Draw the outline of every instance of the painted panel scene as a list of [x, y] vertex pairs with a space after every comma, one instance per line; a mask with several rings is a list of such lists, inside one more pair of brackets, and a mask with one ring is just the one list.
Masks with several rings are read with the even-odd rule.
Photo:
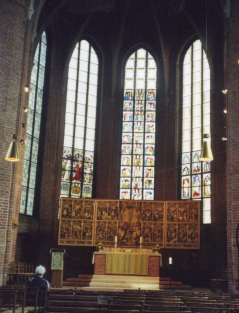
[[117, 236], [117, 246], [122, 247], [139, 247], [141, 242], [143, 248], [153, 248], [156, 244], [161, 248], [200, 249], [200, 201], [174, 201], [170, 202], [156, 201], [115, 200], [94, 200], [62, 198], [61, 203], [58, 244], [61, 245], [97, 246], [99, 243], [106, 247], [114, 247], [115, 243], [115, 236]]

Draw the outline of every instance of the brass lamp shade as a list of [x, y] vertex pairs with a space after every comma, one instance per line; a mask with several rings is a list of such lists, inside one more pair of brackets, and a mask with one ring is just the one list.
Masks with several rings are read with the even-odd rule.
[[202, 136], [206, 139], [204, 139], [201, 151], [201, 154], [199, 160], [202, 161], [212, 161], [213, 159], [213, 157], [211, 147], [209, 141], [209, 134], [204, 134], [204, 136]]
[[11, 162], [16, 162], [20, 161], [19, 154], [18, 146], [16, 141], [17, 137], [14, 133], [12, 136], [12, 142], [10, 144], [8, 151], [6, 155], [5, 160]]

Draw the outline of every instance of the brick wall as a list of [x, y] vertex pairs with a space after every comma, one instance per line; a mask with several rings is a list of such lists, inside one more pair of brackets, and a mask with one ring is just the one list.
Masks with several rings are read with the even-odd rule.
[[227, 34], [226, 41], [227, 47], [225, 57], [226, 76], [225, 79], [225, 88], [228, 88], [228, 92], [225, 98], [225, 102], [228, 108], [227, 133], [228, 138], [227, 145], [227, 223], [227, 244], [228, 266], [229, 289], [231, 292], [235, 292], [238, 285], [237, 278], [238, 280], [238, 251], [236, 245], [236, 228], [239, 221], [239, 130], [238, 126], [239, 116], [239, 66], [238, 62], [239, 56], [239, 4], [237, 0], [233, 0], [231, 3], [231, 15], [227, 20]]
[[149, 256], [148, 274], [148, 276], [153, 277], [159, 277], [160, 275], [160, 257], [153, 256]]
[[[15, 256], [15, 247], [17, 231], [17, 227], [12, 225], [12, 219], [18, 220], [20, 187], [21, 178], [22, 162], [16, 164], [12, 164], [4, 160], [10, 143], [12, 134], [15, 133], [21, 138], [20, 118], [21, 114], [21, 105], [24, 101], [23, 87], [25, 84], [25, 72], [26, 66], [25, 62], [28, 58], [26, 46], [27, 46], [28, 22], [26, 19], [26, 9], [23, 1], [20, 2], [3, 0], [0, 7], [0, 62], [1, 66], [0, 85], [0, 103], [1, 107], [0, 122], [1, 127], [0, 142], [0, 166], [1, 182], [0, 207], [0, 286], [6, 279], [10, 262], [14, 260]], [[24, 151], [20, 150], [21, 155]]]
[[94, 274], [97, 275], [104, 275], [105, 273], [106, 259], [106, 255], [95, 255], [94, 266]]

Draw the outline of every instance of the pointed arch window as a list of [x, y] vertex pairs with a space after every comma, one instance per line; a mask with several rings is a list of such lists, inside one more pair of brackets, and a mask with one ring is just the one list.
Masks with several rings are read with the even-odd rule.
[[93, 182], [94, 160], [96, 118], [98, 83], [98, 58], [95, 51], [88, 41], [82, 39], [76, 46], [71, 58], [68, 71], [67, 99], [66, 104], [65, 126], [64, 143], [62, 165], [61, 192], [61, 196], [72, 197], [91, 198], [93, 193]]
[[26, 135], [24, 158], [21, 193], [20, 209], [20, 213], [28, 215], [33, 215], [34, 197], [35, 193], [36, 173], [37, 169], [38, 153], [40, 133], [41, 119], [43, 96], [43, 92], [45, 71], [46, 57], [47, 43], [45, 31], [41, 37], [40, 41], [37, 47], [34, 58], [34, 62], [31, 74], [30, 90], [29, 95], [28, 116], [27, 120]]
[[200, 40], [196, 40], [189, 48], [186, 53], [183, 62], [182, 93], [182, 146], [181, 199], [201, 200], [203, 207], [203, 223], [211, 223], [211, 162], [200, 162], [199, 160], [203, 139], [203, 134], [210, 134], [210, 70], [208, 61]]
[[155, 142], [156, 120], [156, 95], [157, 67], [156, 63], [152, 55], [142, 47], [132, 54], [126, 62], [125, 71], [123, 105], [122, 130], [121, 157], [120, 178], [120, 199], [149, 200], [154, 200], [155, 158]]

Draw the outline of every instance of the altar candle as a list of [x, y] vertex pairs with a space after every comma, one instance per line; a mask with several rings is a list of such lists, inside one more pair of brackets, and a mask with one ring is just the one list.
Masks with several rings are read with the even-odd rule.
[[140, 236], [140, 244], [142, 244], [142, 236]]
[[169, 257], [169, 263], [171, 266], [172, 262], [172, 257]]
[[115, 236], [115, 243], [117, 243], [117, 236]]

